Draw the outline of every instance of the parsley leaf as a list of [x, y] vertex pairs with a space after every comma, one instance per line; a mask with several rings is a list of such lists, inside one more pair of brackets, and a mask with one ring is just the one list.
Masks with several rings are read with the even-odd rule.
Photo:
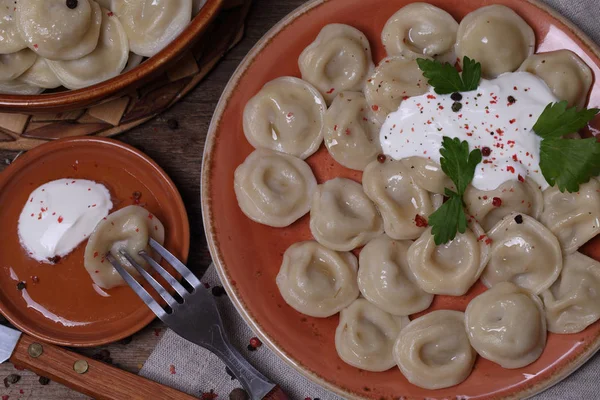
[[472, 60], [465, 56], [463, 60], [463, 69], [462, 76], [455, 67], [448, 63], [442, 63], [436, 60], [424, 59], [417, 59], [418, 65], [422, 72], [424, 77], [428, 79], [428, 83], [433, 86], [437, 94], [450, 94], [456, 92], [464, 92], [476, 90], [479, 84], [481, 77], [481, 64]]
[[446, 175], [450, 177], [457, 189], [456, 193], [446, 187], [445, 194], [449, 198], [440, 208], [430, 215], [428, 223], [432, 228], [432, 232], [436, 245], [446, 243], [455, 238], [457, 233], [464, 233], [467, 226], [467, 219], [464, 211], [462, 198], [467, 187], [474, 177], [475, 169], [482, 159], [481, 151], [478, 149], [469, 152], [469, 146], [467, 141], [461, 141], [457, 138], [452, 139], [444, 136], [440, 153], [442, 156], [440, 160], [442, 169]]
[[567, 109], [568, 101], [562, 101], [557, 103], [550, 103], [541, 114], [533, 128], [534, 132], [543, 138], [558, 138], [568, 134], [576, 132], [585, 127], [589, 121], [593, 119], [599, 111], [598, 109], [586, 109], [579, 111], [575, 107]]
[[541, 141], [540, 149], [540, 168], [547, 182], [552, 186], [557, 185], [560, 191], [577, 192], [580, 184], [588, 182], [591, 177], [600, 174], [600, 144], [596, 138], [579, 139], [548, 138]]

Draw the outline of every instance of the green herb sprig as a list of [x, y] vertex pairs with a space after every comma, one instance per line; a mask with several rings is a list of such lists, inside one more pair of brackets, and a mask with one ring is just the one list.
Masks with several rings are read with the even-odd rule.
[[449, 94], [457, 92], [467, 92], [477, 89], [481, 78], [481, 64], [465, 56], [463, 60], [462, 74], [452, 65], [448, 63], [442, 63], [438, 61], [429, 59], [417, 59], [418, 65], [422, 72], [424, 77], [428, 79], [428, 83], [432, 86], [437, 94]]

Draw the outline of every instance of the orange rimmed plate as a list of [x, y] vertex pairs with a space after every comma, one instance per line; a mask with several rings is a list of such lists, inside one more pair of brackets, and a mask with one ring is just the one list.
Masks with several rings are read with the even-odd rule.
[[[322, 27], [329, 23], [346, 23], [365, 32], [371, 44], [375, 62], [381, 61], [385, 54], [380, 38], [382, 27], [392, 14], [411, 1], [405, 0], [317, 0], [308, 3], [290, 14], [267, 33], [241, 63], [224, 92], [210, 126], [204, 156], [202, 178], [202, 200], [205, 229], [210, 250], [220, 276], [232, 300], [243, 317], [271, 349], [305, 376], [346, 398], [397, 399], [421, 399], [472, 398], [479, 399], [524, 398], [539, 392], [561, 380], [588, 360], [600, 347], [600, 322], [579, 333], [571, 335], [549, 334], [547, 347], [539, 360], [524, 368], [509, 371], [479, 356], [472, 374], [465, 382], [450, 388], [433, 391], [422, 389], [410, 384], [397, 368], [381, 373], [363, 371], [345, 364], [336, 354], [333, 337], [339, 318], [316, 319], [300, 314], [287, 305], [279, 293], [275, 280], [285, 250], [293, 243], [311, 238], [308, 215], [287, 228], [273, 228], [252, 222], [239, 210], [233, 188], [234, 170], [254, 150], [245, 139], [242, 128], [242, 115], [245, 104], [266, 82], [284, 75], [300, 76], [297, 60], [302, 50], [312, 42]], [[433, 0], [429, 2], [448, 11], [458, 20], [474, 9], [491, 4], [504, 4], [519, 13], [536, 30], [538, 53], [559, 49], [569, 49], [579, 54], [598, 76], [600, 72], [599, 49], [579, 29], [539, 2], [532, 0]], [[323, 147], [307, 160], [320, 183], [339, 176], [360, 181], [361, 173], [347, 169], [336, 163]], [[479, 282], [463, 297], [437, 296], [431, 309], [452, 309], [464, 311], [471, 298], [486, 289]], [[600, 241], [594, 240], [582, 250], [600, 260]], [[595, 82], [590, 97], [590, 106], [600, 106], [600, 84]], [[595, 120], [595, 128], [600, 128], [600, 120]]]
[[[61, 178], [86, 179], [104, 184], [110, 191], [114, 205], [111, 212], [136, 202], [133, 192], [140, 192], [139, 203], [157, 216], [165, 227], [165, 247], [185, 262], [189, 251], [189, 225], [184, 204], [173, 182], [156, 163], [134, 148], [116, 140], [84, 137], [63, 139], [40, 146], [22, 155], [0, 175], [0, 220], [2, 224], [0, 231], [0, 311], [10, 322], [23, 331], [41, 340], [65, 346], [95, 346], [116, 341], [131, 335], [145, 326], [156, 317], [127, 285], [103, 292], [97, 290], [83, 265], [84, 242], [55, 265], [43, 264], [31, 259], [20, 245], [17, 230], [19, 215], [31, 192], [44, 183]], [[16, 284], [20, 281], [26, 281], [26, 289], [19, 291]]]

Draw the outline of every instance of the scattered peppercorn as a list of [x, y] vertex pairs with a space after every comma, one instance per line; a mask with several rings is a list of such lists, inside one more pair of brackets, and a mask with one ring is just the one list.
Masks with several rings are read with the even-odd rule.
[[456, 102], [461, 101], [463, 97], [460, 93], [456, 92], [451, 94], [451, 99]]
[[216, 297], [219, 297], [226, 294], [226, 293], [225, 289], [221, 286], [214, 286], [211, 290], [213, 295]]
[[516, 100], [511, 94], [507, 99], [509, 104], [513, 104], [517, 101]]
[[237, 389], [233, 389], [229, 396], [229, 400], [247, 400], [250, 398], [249, 397], [246, 391], [240, 388], [235, 388]]
[[262, 342], [256, 337], [254, 337], [250, 339], [250, 345], [251, 345], [256, 348], [262, 346]]
[[247, 347], [248, 351], [256, 351], [256, 347], [255, 347], [250, 344]]
[[462, 103], [458, 102], [454, 102], [451, 107], [453, 112], [459, 112], [462, 108]]
[[22, 281], [17, 284], [17, 289], [20, 291], [26, 288], [26, 283]]
[[46, 377], [40, 376], [39, 381], [40, 384], [46, 386], [44, 385], [48, 385], [50, 383], [50, 379]]
[[518, 214], [520, 215], [515, 216], [515, 218], [514, 219], [517, 224], [521, 224], [523, 223], [523, 219], [522, 215]]
[[53, 264], [55, 264], [59, 262], [60, 262], [61, 258], [61, 257], [57, 255], [49, 258], [48, 257], [48, 261]]
[[502, 200], [498, 197], [493, 197], [492, 204], [495, 207], [500, 207], [502, 204]]
[[6, 379], [8, 383], [13, 384], [17, 383], [21, 378], [21, 376], [16, 374], [9, 374]]
[[175, 130], [176, 130], [179, 128], [179, 124], [177, 120], [171, 118], [167, 120], [167, 125], [170, 129]]
[[66, 2], [66, 6], [70, 9], [75, 9], [78, 5], [78, 0], [67, 0]]
[[486, 157], [490, 156], [491, 152], [491, 150], [490, 148], [486, 146], [487, 147], [483, 147], [481, 150], [483, 156]]
[[386, 156], [383, 154], [379, 154], [377, 157], [377, 161], [380, 163], [384, 163], [386, 160]]

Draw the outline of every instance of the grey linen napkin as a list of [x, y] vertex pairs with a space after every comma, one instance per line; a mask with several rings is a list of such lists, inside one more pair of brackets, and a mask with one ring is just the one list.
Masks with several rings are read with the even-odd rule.
[[[227, 399], [232, 389], [240, 387], [238, 381], [229, 376], [223, 363], [215, 356], [203, 349], [190, 343], [168, 330], [163, 337], [139, 374], [148, 378], [196, 396], [211, 399], [211, 390], [221, 399]], [[264, 346], [252, 352], [247, 349], [250, 339], [255, 336], [239, 315], [226, 295], [222, 295], [216, 299], [232, 342], [253, 365], [272, 380], [278, 383], [292, 399], [318, 398], [322, 400], [336, 400], [340, 398], [306, 379], [289, 366]], [[565, 400], [596, 399], [600, 398], [600, 385], [597, 380], [600, 375], [600, 354], [598, 354], [585, 365], [561, 383], [534, 397], [537, 400]], [[544, 1], [575, 23], [597, 43], [600, 43], [600, 25], [596, 21], [600, 14], [600, 0], [546, 0]], [[213, 286], [221, 284], [214, 268], [210, 268], [201, 280]]]

